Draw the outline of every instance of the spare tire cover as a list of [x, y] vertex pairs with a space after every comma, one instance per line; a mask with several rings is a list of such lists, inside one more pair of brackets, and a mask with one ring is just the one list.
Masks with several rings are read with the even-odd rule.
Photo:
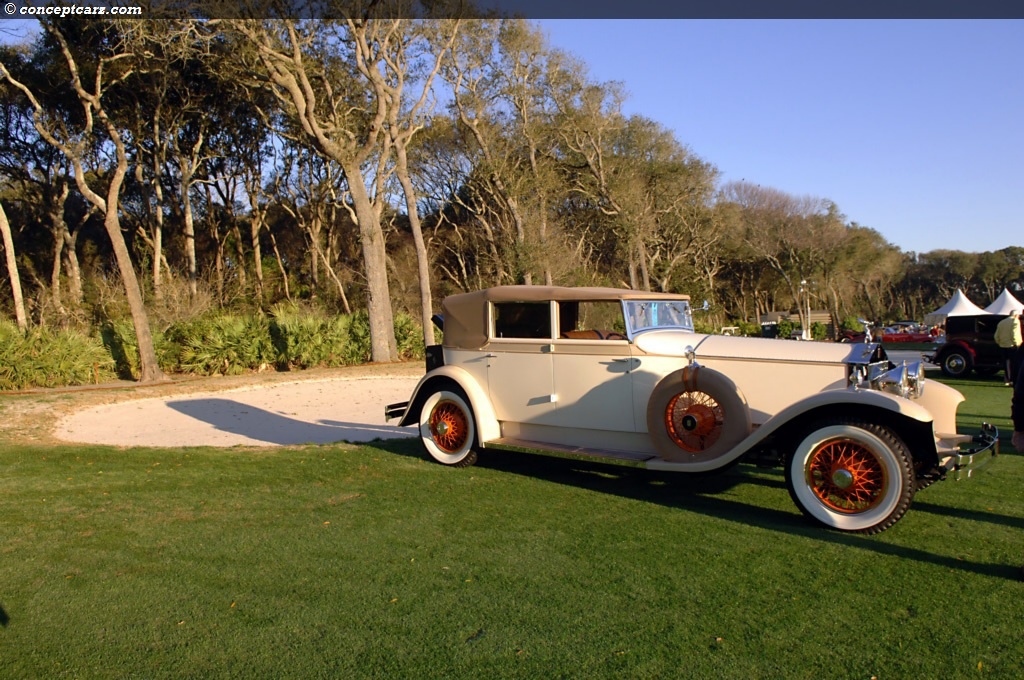
[[746, 399], [734, 383], [722, 373], [700, 366], [689, 366], [669, 374], [658, 383], [652, 392], [646, 411], [648, 430], [656, 449], [664, 459], [674, 462], [706, 463], [722, 457], [751, 433], [751, 416]]

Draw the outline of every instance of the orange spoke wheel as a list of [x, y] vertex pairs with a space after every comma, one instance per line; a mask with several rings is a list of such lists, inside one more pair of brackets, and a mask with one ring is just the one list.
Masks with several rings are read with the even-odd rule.
[[459, 451], [466, 443], [469, 430], [468, 418], [459, 405], [451, 401], [441, 401], [436, 405], [431, 413], [429, 427], [435, 443], [445, 452], [452, 453]]
[[825, 526], [838, 530], [869, 534], [876, 534], [892, 526], [903, 516], [911, 504], [915, 490], [914, 459], [903, 440], [892, 430], [880, 424], [852, 418], [835, 418], [812, 423], [798, 439], [786, 460], [786, 483], [791, 496], [805, 516]]
[[723, 408], [713, 397], [702, 391], [685, 391], [676, 395], [669, 400], [664, 413], [664, 425], [670, 440], [683, 450], [695, 454], [703, 452], [716, 443], [721, 435], [725, 417]]
[[873, 453], [859, 442], [847, 439], [839, 439], [825, 442], [812, 453], [807, 465], [807, 482], [823, 504], [840, 513], [860, 513], [871, 509], [885, 494], [887, 480], [883, 466]]

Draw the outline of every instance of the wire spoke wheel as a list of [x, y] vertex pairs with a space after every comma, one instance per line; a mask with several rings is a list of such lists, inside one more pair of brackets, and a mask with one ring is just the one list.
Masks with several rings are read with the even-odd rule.
[[694, 365], [670, 373], [661, 379], [652, 391], [646, 410], [646, 426], [654, 448], [664, 460], [685, 466], [684, 471], [698, 473], [720, 470], [738, 461], [738, 455], [733, 455], [736, 445], [751, 433], [750, 411], [745, 398], [733, 382], [725, 375], [712, 369]]
[[880, 462], [868, 448], [853, 440], [840, 439], [825, 443], [813, 452], [807, 468], [807, 481], [821, 502], [838, 512], [849, 513], [863, 512], [871, 508], [884, 497], [886, 482], [885, 471]]
[[441, 389], [430, 394], [422, 404], [420, 412], [420, 440], [427, 454], [437, 462], [447, 465], [459, 467], [472, 465], [477, 461], [475, 423], [472, 411], [467, 398], [460, 388]]
[[468, 420], [465, 412], [456, 403], [449, 401], [442, 401], [437, 404], [431, 413], [429, 422], [430, 430], [435, 442], [440, 448], [449, 453], [455, 452], [465, 445], [469, 432]]
[[804, 515], [816, 522], [834, 529], [869, 534], [879, 533], [896, 523], [910, 506], [915, 489], [912, 457], [903, 441], [888, 428], [874, 423], [842, 419], [820, 423], [808, 429], [788, 457], [786, 467], [786, 482], [791, 496]]
[[702, 453], [717, 442], [722, 434], [725, 418], [724, 408], [709, 394], [699, 391], [681, 392], [670, 399], [665, 409], [664, 418], [665, 429], [672, 442], [682, 449], [690, 453]]

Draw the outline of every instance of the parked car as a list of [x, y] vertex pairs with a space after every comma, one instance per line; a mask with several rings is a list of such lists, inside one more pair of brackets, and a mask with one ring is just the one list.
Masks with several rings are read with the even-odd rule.
[[657, 470], [696, 474], [721, 470], [744, 460], [783, 466], [789, 493], [802, 512], [815, 522], [834, 529], [873, 534], [890, 527], [903, 516], [917, 490], [952, 473], [961, 477], [996, 451], [998, 432], [987, 424], [975, 438], [956, 433], [956, 409], [963, 395], [941, 383], [925, 382], [920, 362], [895, 366], [878, 344], [794, 343], [773, 339], [696, 334], [688, 296], [614, 289], [505, 286], [447, 297], [443, 303], [444, 345], [428, 348], [427, 371], [407, 402], [387, 405], [385, 415], [417, 428], [423, 447], [432, 459], [452, 467], [474, 464], [479, 449], [505, 446], [623, 459]]
[[[885, 344], [908, 343], [941, 343], [941, 335], [938, 329], [928, 327], [920, 325], [915, 322], [903, 321], [883, 327], [871, 327], [871, 338], [867, 337], [866, 331], [858, 331], [846, 329], [841, 330], [837, 339], [840, 342], [856, 342], [875, 341]], [[865, 321], [865, 325], [871, 325]]]
[[924, 357], [931, 363], [939, 366], [944, 374], [950, 377], [966, 377], [972, 370], [981, 376], [990, 376], [1004, 368], [1004, 362], [1001, 351], [994, 338], [996, 327], [1007, 315], [987, 314], [947, 317], [945, 324], [945, 343], [932, 354]]
[[932, 343], [937, 341], [937, 332], [933, 332], [930, 328], [921, 325], [914, 322], [904, 321], [895, 323], [882, 329], [878, 334], [875, 339], [883, 343]]

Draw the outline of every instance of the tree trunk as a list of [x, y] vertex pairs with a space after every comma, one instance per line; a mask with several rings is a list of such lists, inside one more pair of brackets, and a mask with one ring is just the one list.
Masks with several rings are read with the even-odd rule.
[[282, 277], [284, 292], [286, 299], [291, 301], [290, 291], [287, 272], [274, 235], [272, 232], [268, 232], [277, 264]]
[[264, 279], [262, 265], [262, 256], [260, 244], [260, 231], [262, 227], [262, 220], [257, 212], [258, 208], [256, 208], [250, 223], [250, 233], [253, 252], [255, 282], [254, 283], [257, 305], [259, 309], [263, 309], [264, 297]]
[[127, 167], [127, 159], [119, 139], [115, 137], [115, 144], [118, 148], [118, 165], [111, 179], [105, 206], [104, 226], [112, 243], [116, 261], [121, 274], [134, 325], [140, 359], [140, 382], [145, 383], [164, 381], [168, 379], [160, 368], [156, 357], [155, 350], [141, 291], [123, 235], [118, 215], [119, 194]]
[[416, 194], [409, 175], [406, 150], [404, 144], [395, 144], [397, 160], [396, 172], [406, 200], [406, 206], [414, 241], [417, 264], [418, 281], [420, 293], [421, 313], [421, 321], [425, 346], [435, 345], [435, 340], [432, 319], [432, 297], [430, 287], [430, 273], [429, 262], [416, 202]]
[[179, 158], [179, 165], [181, 176], [180, 194], [184, 216], [185, 251], [188, 270], [189, 291], [193, 299], [197, 294], [197, 265], [194, 218], [189, 189], [191, 185], [193, 174], [191, 167], [183, 159]]
[[27, 331], [28, 326], [19, 274], [17, 267], [15, 250], [10, 225], [2, 204], [0, 204], [0, 232], [5, 250], [7, 267], [11, 284], [14, 302], [17, 325], [23, 333]]
[[77, 246], [78, 228], [74, 231], [67, 230], [66, 225], [62, 237], [65, 245], [64, 249], [65, 265], [68, 279], [72, 302], [76, 308], [81, 307], [83, 300], [83, 291], [80, 265], [77, 256]]
[[54, 305], [61, 317], [65, 318], [67, 313], [62, 303], [61, 288], [61, 274], [62, 256], [64, 245], [63, 239], [61, 234], [55, 234], [53, 254], [51, 270], [51, 298]]
[[160, 166], [158, 154], [154, 154], [154, 176], [153, 181], [155, 201], [155, 218], [153, 230], [153, 248], [154, 252], [153, 273], [153, 288], [154, 297], [158, 300], [162, 299], [162, 279], [161, 274], [163, 255], [163, 198], [162, 183], [160, 177]]
[[361, 168], [357, 164], [345, 163], [343, 167], [352, 196], [364, 258], [364, 265], [367, 284], [367, 302], [371, 339], [371, 361], [376, 362], [393, 362], [398, 360], [397, 345], [394, 333], [394, 321], [391, 307], [386, 265], [386, 252], [382, 229], [367, 192]]

